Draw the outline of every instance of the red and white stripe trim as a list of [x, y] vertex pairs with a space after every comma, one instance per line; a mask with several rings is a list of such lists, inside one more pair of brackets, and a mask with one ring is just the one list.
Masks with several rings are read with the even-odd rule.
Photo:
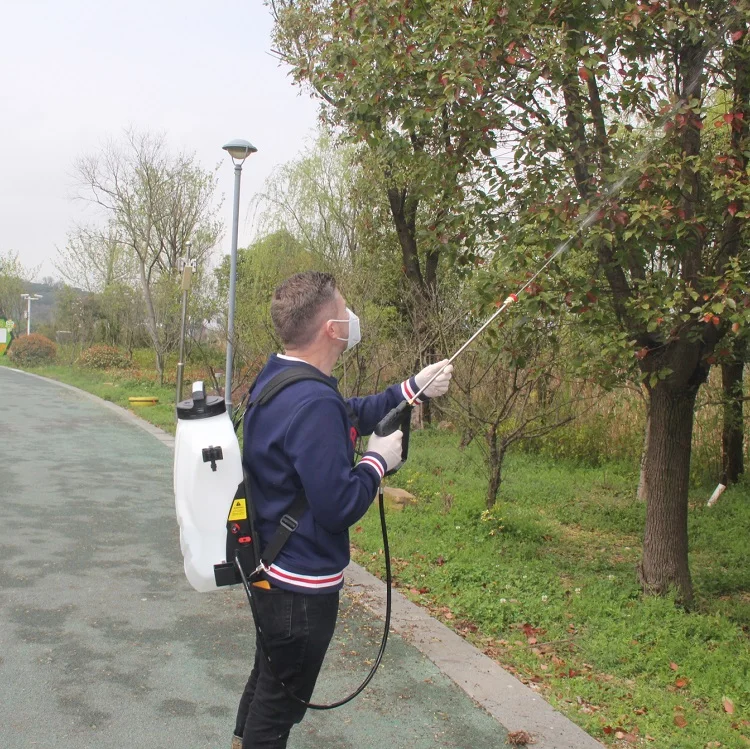
[[321, 589], [339, 586], [343, 580], [344, 574], [343, 570], [340, 572], [332, 575], [318, 576], [303, 575], [286, 571], [272, 563], [269, 567], [265, 567], [265, 573], [270, 577], [282, 582], [299, 587], [311, 589]]
[[385, 473], [384, 468], [380, 460], [374, 456], [374, 454], [365, 453], [357, 465], [365, 465], [369, 466], [373, 468], [377, 471], [379, 478], [382, 479]]
[[[406, 400], [411, 400], [418, 391], [414, 390], [410, 380], [407, 380], [403, 382], [402, 381], [401, 386], [402, 394]], [[422, 399], [416, 399], [414, 402], [418, 404], [422, 403]]]

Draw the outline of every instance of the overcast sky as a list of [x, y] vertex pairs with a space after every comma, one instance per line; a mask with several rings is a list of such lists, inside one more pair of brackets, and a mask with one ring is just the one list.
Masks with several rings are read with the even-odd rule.
[[58, 276], [53, 264], [58, 248], [65, 245], [66, 232], [74, 223], [94, 220], [94, 209], [71, 198], [75, 192], [71, 166], [78, 156], [95, 151], [108, 138], [120, 135], [126, 126], [164, 133], [171, 148], [193, 150], [204, 167], [211, 168], [221, 161], [218, 190], [225, 197], [222, 213], [226, 231], [218, 251], [229, 253], [233, 175], [231, 163], [220, 147], [233, 138], [248, 139], [259, 149], [243, 167], [239, 243], [248, 241], [253, 229], [248, 203], [274, 168], [298, 155], [315, 135], [317, 104], [293, 85], [286, 71], [270, 53], [271, 17], [261, 0], [0, 0], [0, 251], [17, 250], [25, 266], [43, 266], [37, 277]]

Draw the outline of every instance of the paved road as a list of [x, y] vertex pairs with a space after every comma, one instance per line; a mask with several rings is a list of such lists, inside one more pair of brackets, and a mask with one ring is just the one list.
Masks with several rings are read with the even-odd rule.
[[[167, 445], [79, 392], [0, 367], [0, 437], [4, 451], [0, 469], [0, 748], [5, 749], [131, 749], [222, 749], [229, 746], [236, 702], [246, 678], [253, 649], [253, 629], [242, 591], [233, 589], [203, 595], [193, 592], [183, 576], [173, 507], [171, 451]], [[393, 634], [383, 665], [371, 687], [352, 704], [332, 712], [310, 714], [293, 732], [289, 749], [499, 749], [505, 746], [506, 730], [418, 650]], [[324, 700], [341, 695], [358, 683], [377, 647], [380, 624], [348, 594], [333, 648], [314, 698]]]

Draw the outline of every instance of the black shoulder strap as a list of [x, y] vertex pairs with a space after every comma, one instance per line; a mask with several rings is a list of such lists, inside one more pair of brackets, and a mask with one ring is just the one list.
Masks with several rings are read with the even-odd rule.
[[307, 507], [307, 500], [303, 491], [299, 492], [287, 513], [281, 518], [280, 523], [273, 536], [261, 554], [261, 561], [263, 565], [267, 567], [271, 565], [291, 535], [297, 528], [299, 524], [299, 519]]
[[[282, 390], [293, 383], [303, 380], [313, 380], [323, 383], [340, 395], [339, 391], [329, 378], [310, 367], [303, 367], [299, 366], [289, 368], [275, 375], [263, 388], [255, 399], [250, 399], [248, 403], [248, 409], [255, 405], [264, 405], [274, 397]], [[359, 434], [359, 421], [356, 413], [349, 403], [341, 396], [349, 420]]]
[[282, 390], [293, 383], [304, 380], [314, 380], [327, 385], [337, 392], [338, 391], [334, 384], [324, 375], [315, 371], [312, 367], [291, 367], [274, 376], [262, 389], [257, 398], [249, 402], [248, 408], [254, 405], [264, 405], [274, 397]]

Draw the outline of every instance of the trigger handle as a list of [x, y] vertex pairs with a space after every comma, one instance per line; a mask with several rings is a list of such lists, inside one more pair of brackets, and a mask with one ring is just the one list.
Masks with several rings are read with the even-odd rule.
[[406, 462], [408, 455], [412, 406], [405, 399], [389, 412], [375, 427], [374, 432], [377, 436], [386, 436], [400, 429], [403, 433], [401, 462], [394, 468], [386, 472], [386, 476], [391, 475], [397, 471]]

